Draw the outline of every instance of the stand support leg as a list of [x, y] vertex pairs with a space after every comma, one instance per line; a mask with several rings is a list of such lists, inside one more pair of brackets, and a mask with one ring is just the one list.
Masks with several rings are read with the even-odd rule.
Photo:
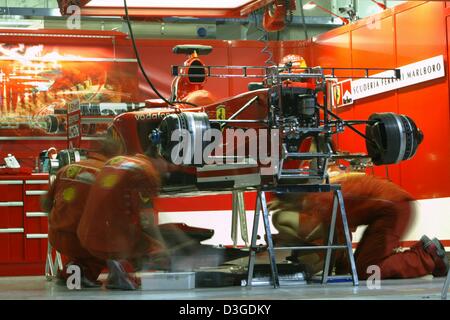
[[232, 194], [232, 213], [231, 232], [231, 238], [233, 242], [233, 246], [236, 247], [237, 245], [237, 234], [238, 214], [238, 209], [239, 211], [238, 204], [238, 191], [233, 191]]
[[260, 203], [260, 198], [261, 194], [259, 190], [257, 193], [255, 208], [253, 223], [251, 242], [249, 255], [248, 269], [248, 273], [247, 286], [252, 286], [252, 283], [254, 271], [254, 267], [256, 256], [256, 244], [258, 233], [259, 218], [261, 207]]
[[326, 284], [328, 280], [330, 265], [331, 256], [332, 250], [331, 246], [333, 245], [334, 237], [334, 233], [336, 225], [337, 207], [338, 203], [338, 199], [336, 193], [335, 193], [333, 197], [333, 205], [331, 222], [328, 235], [327, 246], [329, 246], [326, 250], [326, 255], [323, 269], [322, 280], [322, 284]]
[[267, 239], [268, 250], [271, 268], [272, 278], [274, 288], [280, 287], [279, 281], [275, 252], [273, 244], [271, 232], [270, 228], [269, 215], [265, 196], [265, 192], [261, 192], [260, 200], [263, 213], [263, 217], [265, 232]]
[[247, 247], [249, 242], [248, 235], [247, 220], [245, 206], [244, 196], [244, 192], [239, 190], [238, 195], [238, 204], [239, 220], [241, 235], [241, 237], [244, 242]]
[[336, 193], [339, 201], [340, 209], [345, 237], [346, 245], [347, 245], [348, 257], [351, 268], [353, 284], [354, 286], [358, 286], [359, 284], [355, 261], [352, 246], [346, 213], [345, 209], [344, 202], [341, 190], [336, 190]]

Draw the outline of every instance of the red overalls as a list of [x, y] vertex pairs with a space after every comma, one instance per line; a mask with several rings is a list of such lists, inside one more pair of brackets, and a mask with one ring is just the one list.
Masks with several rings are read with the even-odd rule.
[[118, 156], [108, 161], [100, 172], [87, 200], [84, 213], [78, 227], [78, 236], [82, 245], [92, 254], [98, 258], [104, 260], [111, 259], [115, 260], [139, 258], [159, 248], [160, 244], [142, 230], [140, 222], [140, 213], [145, 203], [150, 203], [159, 190], [160, 180], [159, 173], [155, 169], [148, 157], [141, 155], [134, 156]]
[[[366, 279], [371, 275], [367, 273], [367, 268], [372, 265], [376, 265], [380, 267], [382, 279], [391, 278], [410, 278], [423, 276], [432, 273], [435, 267], [433, 259], [423, 248], [421, 242], [417, 242], [410, 249], [403, 252], [394, 252], [400, 245], [401, 238], [405, 233], [413, 217], [412, 198], [408, 193], [393, 183], [376, 177], [363, 175], [343, 175], [333, 178], [332, 183], [341, 183], [344, 201], [350, 230], [355, 229], [359, 226], [368, 225], [355, 251], [355, 260], [359, 279]], [[332, 206], [332, 194], [328, 193], [308, 194], [303, 204], [304, 212], [311, 212], [327, 225], [330, 223]], [[336, 267], [340, 270], [349, 270], [347, 259], [341, 259]], [[341, 223], [338, 218], [337, 226]]]
[[74, 263], [83, 267], [86, 276], [90, 281], [95, 281], [103, 268], [106, 266], [103, 261], [94, 257], [86, 250], [81, 245], [77, 236], [77, 230], [91, 186], [94, 182], [99, 171], [104, 165], [106, 158], [96, 154], [93, 158], [68, 165], [59, 170], [57, 174], [56, 179], [52, 185], [47, 196], [49, 200], [53, 202], [52, 208], [49, 214], [49, 241], [54, 248]]

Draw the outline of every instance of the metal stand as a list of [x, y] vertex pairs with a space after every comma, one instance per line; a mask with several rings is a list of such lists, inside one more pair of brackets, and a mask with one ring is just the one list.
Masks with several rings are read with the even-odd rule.
[[449, 289], [450, 283], [450, 270], [447, 274], [447, 276], [444, 285], [441, 295], [441, 299], [444, 300], [448, 299], [447, 298], [447, 294]]
[[53, 279], [57, 274], [58, 269], [61, 270], [63, 269], [62, 261], [61, 256], [59, 252], [55, 250], [55, 258], [53, 261], [53, 249], [50, 243], [48, 241], [47, 253], [45, 269], [45, 276], [47, 280], [48, 281], [52, 281]]
[[[323, 271], [322, 280], [322, 284], [326, 284], [329, 279], [330, 264], [332, 250], [341, 249], [347, 250], [349, 262], [351, 269], [352, 280], [354, 286], [358, 286], [358, 279], [352, 247], [344, 203], [340, 187], [340, 185], [332, 185], [326, 184], [324, 185], [302, 185], [281, 187], [270, 190], [258, 190], [257, 195], [251, 242], [248, 269], [248, 275], [247, 286], [251, 286], [253, 278], [257, 247], [256, 244], [260, 212], [262, 209], [265, 233], [267, 240], [267, 248], [269, 255], [272, 279], [273, 286], [276, 288], [280, 286], [275, 254], [275, 250], [284, 250], [288, 249], [299, 250], [326, 250], [326, 254]], [[269, 214], [266, 201], [265, 191], [294, 192], [328, 192], [333, 191], [334, 195], [331, 224], [329, 230], [327, 245], [321, 246], [276, 247], [274, 247], [269, 222]], [[342, 220], [346, 244], [342, 245], [334, 244], [334, 234], [336, 226], [336, 221], [338, 205]]]
[[[48, 281], [52, 281], [53, 279], [57, 274], [58, 269], [63, 271], [63, 267], [62, 260], [60, 253], [58, 251], [54, 250], [49, 241], [48, 239], [47, 241], [47, 251], [45, 269], [45, 276], [47, 280]], [[49, 185], [51, 185], [54, 181], [57, 175], [51, 174], [49, 176]], [[53, 251], [55, 251], [55, 258], [53, 261]], [[48, 212], [47, 217], [50, 216]]]
[[232, 191], [232, 220], [231, 237], [234, 245], [236, 248], [238, 239], [237, 235], [238, 225], [239, 223], [240, 229], [241, 237], [245, 244], [245, 246], [248, 246], [249, 240], [248, 238], [247, 223], [244, 200], [244, 191]]

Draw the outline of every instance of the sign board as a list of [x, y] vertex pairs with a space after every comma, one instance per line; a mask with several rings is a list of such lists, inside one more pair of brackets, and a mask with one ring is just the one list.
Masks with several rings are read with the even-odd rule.
[[[445, 76], [445, 68], [443, 55], [441, 55], [400, 67], [400, 79], [360, 79], [353, 81], [352, 86], [353, 99], [355, 100], [394, 90], [432, 80], [440, 78]], [[374, 77], [388, 77], [392, 76], [392, 71], [387, 71], [374, 75]]]
[[[440, 78], [445, 77], [445, 68], [443, 55], [434, 57], [400, 67], [400, 78], [395, 80], [393, 71], [387, 71], [370, 76], [373, 77], [384, 77], [387, 79], [375, 79], [367, 78], [355, 80], [348, 79], [331, 85], [332, 92], [331, 97], [332, 107], [340, 107], [348, 105], [352, 103], [356, 100], [383, 93], [413, 85], [429, 81]], [[351, 91], [351, 94], [346, 93]]]
[[70, 149], [75, 148], [79, 148], [81, 143], [81, 113], [79, 100], [74, 100], [68, 103], [67, 110], [67, 134], [68, 148]]

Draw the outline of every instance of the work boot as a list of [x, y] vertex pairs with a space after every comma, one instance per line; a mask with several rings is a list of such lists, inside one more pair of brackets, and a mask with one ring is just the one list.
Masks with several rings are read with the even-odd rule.
[[437, 238], [433, 238], [431, 241], [425, 234], [421, 239], [422, 245], [424, 249], [427, 253], [431, 255], [435, 264], [435, 268], [433, 272], [432, 271], [433, 276], [438, 277], [442, 277], [447, 275], [449, 268], [449, 263], [448, 259], [446, 255], [445, 249], [441, 242]]
[[101, 282], [97, 280], [93, 281], [87, 278], [85, 274], [86, 274], [85, 267], [79, 264], [77, 264], [73, 262], [69, 262], [66, 266], [64, 266], [63, 270], [58, 270], [57, 277], [56, 276], [57, 282], [56, 280], [57, 285], [67, 287], [67, 279], [69, 278], [70, 274], [67, 273], [67, 268], [72, 265], [78, 266], [80, 269], [81, 274], [80, 285], [82, 289], [91, 288], [98, 288], [102, 286]]
[[110, 289], [129, 290], [135, 290], [139, 287], [135, 280], [131, 278], [125, 270], [120, 262], [116, 260], [107, 260], [107, 264], [109, 271], [109, 275], [108, 275], [106, 288]]

